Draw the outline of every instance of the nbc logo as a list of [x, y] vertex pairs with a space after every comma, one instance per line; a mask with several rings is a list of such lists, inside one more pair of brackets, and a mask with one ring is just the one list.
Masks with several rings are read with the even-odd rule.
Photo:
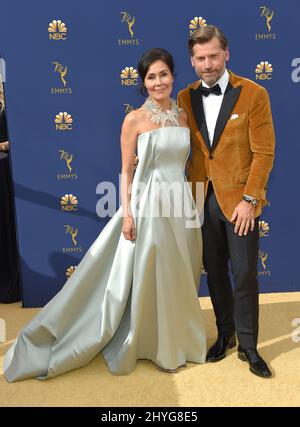
[[61, 208], [64, 213], [64, 211], [68, 212], [77, 211], [78, 209], [78, 202], [77, 197], [71, 194], [67, 194], [63, 196], [62, 196], [60, 204], [61, 204]]
[[207, 25], [206, 21], [204, 18], [200, 17], [195, 17], [190, 21], [189, 28], [190, 32], [190, 36], [192, 36], [195, 32], [197, 30], [202, 27]]
[[262, 61], [258, 64], [257, 65], [255, 70], [256, 76], [256, 80], [266, 80], [266, 79], [270, 80], [272, 77], [273, 68], [271, 64], [267, 61]]
[[138, 74], [137, 70], [132, 67], [126, 67], [126, 68], [122, 70], [120, 77], [121, 77], [121, 82], [122, 86], [128, 86], [137, 85]]
[[67, 278], [70, 278], [71, 276], [74, 272], [76, 268], [76, 266], [69, 266], [66, 271], [66, 273], [65, 273]]
[[66, 112], [61, 112], [55, 116], [55, 120], [56, 130], [65, 131], [67, 131], [72, 130], [72, 126], [73, 120], [71, 115]]
[[50, 40], [66, 40], [67, 27], [66, 26], [61, 20], [53, 20], [53, 21], [49, 23], [48, 29], [49, 37]]
[[269, 232], [270, 228], [268, 223], [264, 221], [259, 221], [259, 237], [265, 237], [269, 236]]

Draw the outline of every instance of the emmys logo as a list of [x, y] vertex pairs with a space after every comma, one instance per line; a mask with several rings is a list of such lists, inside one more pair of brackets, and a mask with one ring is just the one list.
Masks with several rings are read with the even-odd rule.
[[271, 63], [270, 65], [268, 61], [262, 61], [258, 64], [257, 65], [255, 70], [256, 76], [256, 80], [266, 80], [266, 79], [270, 80], [272, 77], [273, 68]]
[[265, 18], [265, 22], [267, 30], [267, 33], [260, 33], [256, 34], [255, 39], [258, 40], [273, 40], [277, 37], [275, 33], [271, 33], [271, 22], [273, 18], [274, 14], [274, 10], [272, 11], [265, 6], [261, 6], [260, 9], [261, 11], [260, 16], [261, 18]]
[[291, 78], [294, 83], [299, 83], [300, 79], [300, 58], [294, 58], [291, 65], [292, 65], [293, 68], [294, 66], [294, 70], [292, 71]]
[[65, 234], [68, 234], [70, 237], [73, 245], [74, 246], [70, 247], [63, 248], [63, 252], [66, 253], [70, 253], [74, 252], [81, 253], [83, 252], [83, 248], [77, 246], [77, 239], [78, 231], [77, 227], [75, 230], [71, 225], [65, 225], [65, 230], [66, 228]]
[[51, 88], [51, 93], [54, 94], [70, 94], [72, 93], [72, 89], [65, 86], [67, 85], [66, 76], [68, 71], [68, 67], [66, 66], [64, 67], [63, 65], [56, 61], [51, 63], [54, 64], [54, 72], [59, 74], [60, 80], [63, 86], [63, 89], [62, 87], [56, 88]]
[[126, 68], [122, 70], [120, 77], [121, 77], [121, 82], [122, 86], [128, 86], [137, 85], [138, 74], [136, 70], [132, 67], [126, 67]]
[[270, 276], [271, 274], [270, 270], [267, 270], [267, 267], [266, 262], [268, 258], [268, 253], [262, 252], [264, 251], [259, 250], [258, 256], [261, 262], [263, 269], [263, 271], [259, 271], [258, 274], [260, 276]]
[[69, 173], [65, 174], [58, 174], [57, 177], [58, 180], [77, 179], [78, 179], [78, 177], [76, 173], [72, 173], [73, 168], [71, 164], [73, 160], [73, 154], [71, 154], [64, 150], [59, 150], [60, 161], [61, 160], [65, 161], [65, 162], [68, 169]]
[[62, 196], [60, 204], [61, 204], [61, 208], [64, 213], [64, 211], [68, 212], [77, 211], [78, 209], [78, 202], [77, 197], [71, 194], [67, 194], [64, 196]]
[[269, 236], [269, 232], [270, 228], [267, 222], [263, 221], [259, 221], [259, 237], [267, 237]]
[[55, 116], [56, 131], [57, 130], [64, 131], [68, 131], [72, 130], [72, 126], [73, 120], [71, 115], [66, 112], [61, 112]]
[[122, 17], [122, 23], [126, 24], [130, 37], [130, 39], [120, 39], [118, 40], [118, 44], [122, 46], [135, 45], [139, 45], [139, 39], [134, 38], [134, 34], [133, 27], [135, 23], [135, 16], [131, 17], [129, 13], [125, 11], [126, 12], [120, 12], [120, 13]]
[[135, 109], [132, 105], [128, 104], [123, 104], [125, 108], [125, 115], [134, 110]]
[[49, 37], [50, 40], [66, 40], [67, 27], [66, 26], [61, 20], [53, 20], [49, 25], [48, 29]]
[[64, 69], [63, 65], [58, 62], [53, 62], [53, 64], [55, 64], [54, 72], [58, 72], [60, 75], [61, 80], [64, 86], [65, 87], [67, 83], [65, 79], [65, 77], [67, 73], [68, 68], [66, 66]]
[[273, 19], [274, 14], [274, 10], [271, 12], [267, 7], [263, 6], [259, 8], [262, 9], [261, 15], [259, 16], [267, 18], [266, 19], [266, 24], [269, 34], [271, 31], [271, 24], [270, 24], [272, 19]]
[[195, 32], [200, 28], [207, 25], [206, 21], [204, 18], [200, 17], [193, 17], [195, 18], [191, 20], [189, 25], [190, 35], [190, 36], [194, 35]]
[[76, 268], [76, 266], [69, 266], [66, 271], [65, 276], [66, 274], [67, 279], [71, 277], [71, 276], [74, 272]]

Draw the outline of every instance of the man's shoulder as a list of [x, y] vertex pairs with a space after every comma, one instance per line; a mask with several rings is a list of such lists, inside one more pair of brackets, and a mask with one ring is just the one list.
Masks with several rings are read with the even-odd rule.
[[190, 89], [197, 89], [200, 83], [200, 81], [198, 80], [190, 84], [185, 88], [183, 89], [178, 92], [178, 97], [185, 97], [189, 95], [190, 91]]
[[237, 82], [241, 85], [246, 89], [249, 89], [256, 92], [257, 91], [266, 91], [266, 90], [263, 86], [252, 80], [246, 77], [235, 74], [231, 72], [230, 73], [230, 79], [232, 84], [233, 82], [234, 86]]

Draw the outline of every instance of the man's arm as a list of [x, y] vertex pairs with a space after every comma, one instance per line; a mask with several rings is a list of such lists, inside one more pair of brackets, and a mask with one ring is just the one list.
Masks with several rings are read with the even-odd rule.
[[[269, 97], [267, 92], [264, 88], [260, 87], [254, 96], [250, 109], [249, 120], [249, 131], [250, 148], [253, 154], [253, 158], [247, 182], [245, 187], [244, 194], [252, 198], [257, 199], [265, 198], [265, 191], [270, 172], [273, 165], [275, 145], [275, 138]], [[230, 220], [236, 222], [234, 231], [240, 235], [247, 235], [249, 229], [253, 231], [255, 223], [255, 207], [243, 199], [236, 207]]]
[[273, 165], [275, 146], [275, 139], [273, 123], [269, 97], [267, 92], [264, 88], [260, 87], [259, 88], [254, 96], [250, 109], [249, 120], [249, 132], [250, 148], [253, 154], [253, 158], [244, 194], [257, 199], [265, 198], [265, 189], [268, 181], [269, 175]]

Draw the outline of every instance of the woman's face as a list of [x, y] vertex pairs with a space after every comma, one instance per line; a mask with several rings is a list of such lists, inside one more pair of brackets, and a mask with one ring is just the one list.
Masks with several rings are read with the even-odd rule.
[[173, 87], [173, 82], [174, 78], [167, 64], [161, 60], [157, 60], [152, 63], [149, 68], [146, 75], [144, 80], [144, 84], [147, 90], [150, 97], [157, 102], [162, 101], [169, 98], [171, 94]]

